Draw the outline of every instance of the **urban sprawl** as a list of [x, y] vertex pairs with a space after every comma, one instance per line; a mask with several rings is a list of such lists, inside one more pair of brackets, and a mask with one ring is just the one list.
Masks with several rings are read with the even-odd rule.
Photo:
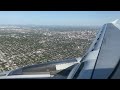
[[100, 27], [96, 26], [90, 27], [92, 26], [51, 26], [27, 25], [0, 25], [0, 71], [6, 71], [15, 69], [19, 67], [23, 67], [29, 65], [30, 65], [47, 62], [54, 60], [62, 60], [68, 58], [72, 58], [81, 57], [86, 51], [87, 50], [94, 39]]

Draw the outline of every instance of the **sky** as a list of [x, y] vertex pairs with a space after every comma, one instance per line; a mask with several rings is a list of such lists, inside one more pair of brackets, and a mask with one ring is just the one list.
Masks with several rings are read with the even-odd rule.
[[104, 25], [102, 24], [110, 22], [116, 19], [120, 19], [120, 11], [0, 11], [0, 24], [21, 24], [25, 25], [29, 24], [40, 25]]

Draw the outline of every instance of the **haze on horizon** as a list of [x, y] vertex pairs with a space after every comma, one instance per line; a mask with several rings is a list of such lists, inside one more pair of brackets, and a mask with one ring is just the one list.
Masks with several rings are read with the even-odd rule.
[[104, 25], [102, 24], [107, 23], [112, 21], [116, 19], [120, 19], [120, 11], [0, 11], [0, 24], [16, 24], [25, 25], [29, 24], [36, 25], [76, 25], [74, 26], [79, 25]]

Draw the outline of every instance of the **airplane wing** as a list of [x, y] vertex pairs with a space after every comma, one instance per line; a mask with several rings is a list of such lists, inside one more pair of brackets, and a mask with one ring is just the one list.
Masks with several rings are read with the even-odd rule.
[[95, 39], [88, 50], [82, 58], [77, 58], [67, 59], [62, 61], [58, 61], [46, 63], [29, 66], [23, 67], [24, 68], [19, 68], [15, 70], [10, 71], [1, 73], [0, 75], [0, 79], [15, 79], [24, 78], [49, 79], [120, 79], [120, 30], [117, 23], [118, 20], [116, 20], [110, 23], [104, 24], [100, 31], [98, 33]]
[[76, 78], [79, 79], [118, 79], [116, 78], [120, 79], [120, 68], [119, 70], [120, 64], [119, 66], [120, 60], [120, 40], [119, 42], [120, 38], [120, 30], [117, 23], [116, 23], [117, 21], [116, 20], [111, 23], [104, 24], [102, 28], [98, 34], [96, 38], [92, 44], [88, 51], [81, 61], [82, 61], [81, 64], [85, 63], [83, 67], [78, 69], [79, 70], [78, 74], [79, 73]]

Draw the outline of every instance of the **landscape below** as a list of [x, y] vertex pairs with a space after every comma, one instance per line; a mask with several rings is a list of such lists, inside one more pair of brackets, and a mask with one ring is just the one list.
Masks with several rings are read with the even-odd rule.
[[27, 25], [0, 25], [0, 72], [11, 70], [15, 69], [19, 67], [23, 67], [29, 65], [30, 65], [47, 62], [54, 60], [62, 60], [68, 58], [74, 58], [81, 57], [86, 51], [89, 47], [96, 35], [100, 27], [96, 26], [53, 26], [45, 26]]

